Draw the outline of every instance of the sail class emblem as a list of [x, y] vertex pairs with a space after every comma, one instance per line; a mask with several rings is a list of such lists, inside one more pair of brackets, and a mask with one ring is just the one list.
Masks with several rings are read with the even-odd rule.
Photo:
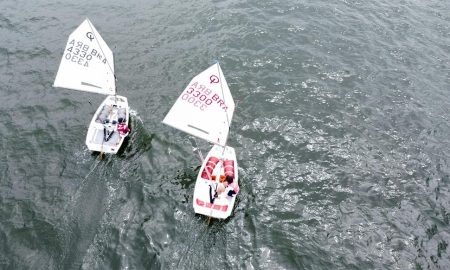
[[87, 37], [91, 42], [94, 38], [94, 36], [92, 32], [87, 32], [86, 35]]
[[215, 75], [211, 75], [210, 77], [210, 81], [211, 85], [213, 83], [218, 83], [219, 82], [219, 78]]

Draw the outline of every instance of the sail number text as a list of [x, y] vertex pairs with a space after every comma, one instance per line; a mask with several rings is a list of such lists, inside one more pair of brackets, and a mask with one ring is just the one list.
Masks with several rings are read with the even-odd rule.
[[64, 57], [65, 59], [83, 66], [85, 67], [89, 67], [89, 61], [93, 59], [99, 59], [102, 63], [106, 64], [106, 59], [100, 52], [93, 48], [90, 48], [89, 45], [79, 41], [76, 42], [74, 39], [69, 42]]
[[203, 111], [211, 104], [217, 104], [226, 111], [227, 108], [224, 102], [219, 95], [215, 93], [211, 96], [212, 90], [208, 88], [204, 85], [197, 83], [199, 82], [195, 82], [189, 86], [186, 91], [182, 94], [181, 99], [186, 101], [192, 104], [196, 107]]

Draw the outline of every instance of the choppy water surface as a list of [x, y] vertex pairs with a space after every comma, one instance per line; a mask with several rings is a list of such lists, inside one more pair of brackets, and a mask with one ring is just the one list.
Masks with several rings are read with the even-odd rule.
[[[347, 1], [191, 1], [20, 1], [5, 0], [0, 2], [0, 88], [2, 101], [0, 123], [0, 269], [448, 269], [450, 265], [449, 117], [450, 51], [450, 3], [446, 1]], [[241, 188], [234, 214], [225, 221], [214, 221], [208, 225], [206, 219], [193, 213], [192, 195], [199, 162], [186, 135], [161, 124], [161, 120], [190, 79], [216, 61], [220, 62], [237, 104], [229, 141], [238, 154]], [[119, 93], [127, 96], [133, 111], [133, 134], [120, 154], [101, 161], [84, 146], [86, 130], [92, 115], [103, 98], [99, 95], [51, 88], [68, 35], [82, 22], [88, 16], [114, 52]], [[204, 142], [201, 146], [205, 153], [211, 147]]]

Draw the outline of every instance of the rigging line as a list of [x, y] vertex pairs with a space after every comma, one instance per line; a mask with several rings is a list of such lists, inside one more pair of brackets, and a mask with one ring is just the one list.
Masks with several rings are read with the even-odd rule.
[[[106, 55], [103, 50], [102, 46], [100, 44], [96, 35], [93, 27], [89, 19], [87, 20], [90, 28], [91, 28], [92, 34], [93, 34], [96, 41], [102, 53], [105, 58], [107, 64], [109, 68], [113, 75], [115, 81], [116, 80], [116, 76], [115, 73], [108, 60], [106, 57]], [[114, 89], [114, 92], [116, 92], [116, 89]]]

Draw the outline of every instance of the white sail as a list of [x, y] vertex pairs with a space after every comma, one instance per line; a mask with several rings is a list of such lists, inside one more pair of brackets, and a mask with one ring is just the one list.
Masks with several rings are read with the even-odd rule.
[[59, 87], [108, 95], [114, 95], [116, 90], [115, 85], [114, 68], [113, 53], [102, 38], [90, 21], [87, 19], [69, 36], [54, 84], [54, 87]]
[[200, 138], [222, 146], [225, 146], [227, 140], [229, 129], [235, 106], [234, 101], [219, 64], [218, 63], [213, 65], [192, 79], [188, 86], [186, 87], [164, 119], [163, 123]]

